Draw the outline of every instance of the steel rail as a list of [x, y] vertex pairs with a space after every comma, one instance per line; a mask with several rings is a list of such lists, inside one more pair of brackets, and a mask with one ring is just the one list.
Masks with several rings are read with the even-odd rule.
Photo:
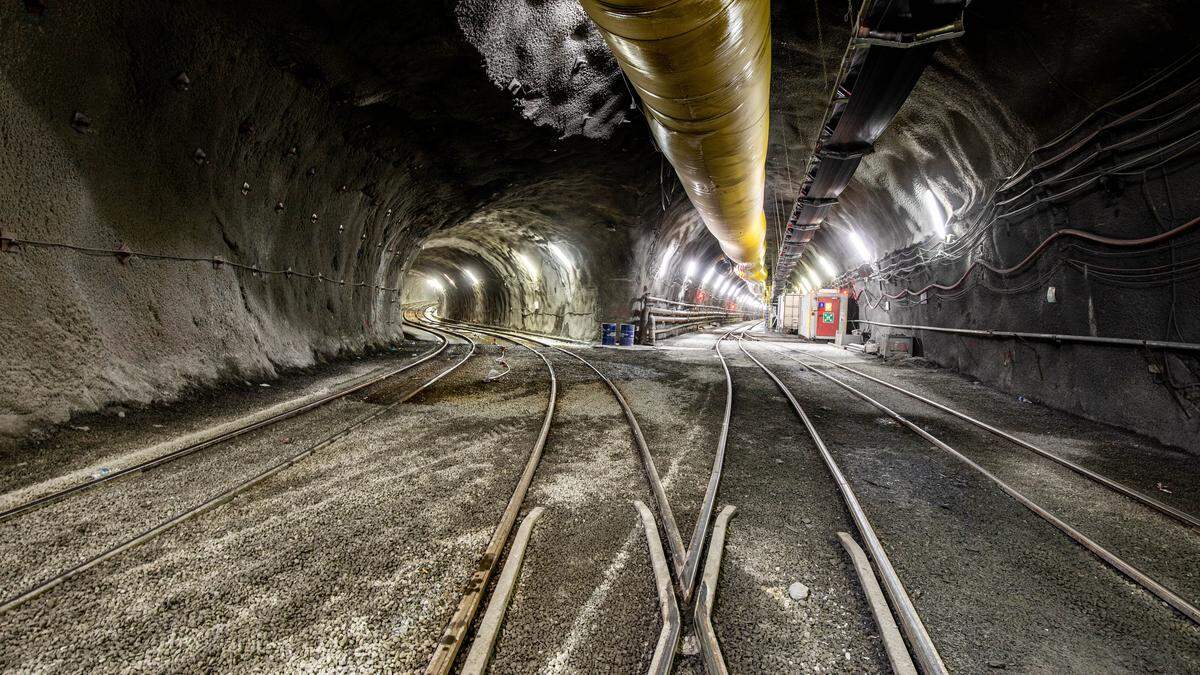
[[[549, 340], [582, 346], [589, 346], [595, 343], [584, 340], [542, 334], [534, 332], [509, 328], [504, 328], [503, 332], [522, 338], [543, 346], [551, 346], [544, 341]], [[439, 322], [455, 324], [460, 327], [464, 326], [492, 330], [497, 330], [497, 327], [461, 320], [454, 320], [438, 317]]]
[[680, 613], [672, 587], [670, 574], [654, 515], [643, 502], [635, 500], [634, 504], [640, 516], [644, 528], [655, 578], [662, 619], [660, 634], [648, 672], [652, 675], [667, 675], [671, 672], [681, 627]]
[[157, 457], [88, 481], [74, 485], [28, 501], [0, 512], [0, 523], [23, 515], [101, 485], [133, 474], [150, 470], [196, 453], [249, 433], [278, 423], [359, 391], [409, 370], [435, 357], [447, 348], [447, 341], [442, 337], [442, 344], [425, 352], [415, 360], [403, 366], [375, 376], [365, 381], [304, 404], [280, 412], [267, 418], [250, 423]]
[[720, 567], [728, 523], [737, 510], [734, 506], [729, 505], [723, 508], [716, 521], [706, 560], [703, 580], [700, 585], [695, 604], [693, 622], [708, 675], [729, 675], [712, 621], [712, 614], [716, 599]]
[[725, 358], [720, 349], [720, 343], [732, 333], [732, 328], [716, 340], [714, 348], [720, 361], [725, 378], [726, 398], [717, 448], [713, 462], [713, 466], [701, 506], [687, 551], [681, 574], [681, 585], [684, 590], [684, 601], [689, 601], [694, 591], [699, 568], [700, 558], [708, 531], [722, 474], [731, 416], [733, 395], [732, 378]]
[[160, 535], [188, 520], [224, 504], [269, 478], [298, 463], [317, 451], [330, 445], [409, 400], [458, 368], [473, 355], [475, 345], [473, 341], [450, 330], [445, 330], [450, 334], [466, 339], [472, 347], [464, 357], [398, 400], [381, 408], [338, 430], [327, 435], [312, 445], [263, 470], [254, 476], [193, 507], [188, 509], [153, 527], [28, 590], [6, 600], [0, 606], [0, 614], [10, 611], [110, 559]]
[[[567, 349], [532, 338], [528, 339], [572, 357], [593, 371], [608, 387], [620, 406], [629, 424], [641, 457], [643, 470], [662, 521], [675, 571], [682, 570], [686, 562], [686, 553], [678, 527], [651, 455], [640, 426], [632, 409], [616, 385], [589, 361]], [[680, 578], [680, 592], [686, 594]]]
[[[676, 565], [676, 570], [681, 570], [679, 588], [685, 602], [689, 602], [695, 588], [695, 579], [708, 530], [723, 465], [732, 404], [732, 382], [725, 358], [721, 355], [722, 367], [726, 377], [726, 401], [723, 424], [713, 469], [690, 545], [686, 552], [683, 566]], [[721, 671], [709, 671], [725, 673], [723, 660], [711, 623], [712, 600], [716, 596], [715, 584], [720, 562], [720, 550], [723, 544], [725, 527], [735, 508], [731, 506], [723, 510], [718, 519], [705, 569], [705, 577], [712, 590], [706, 591], [705, 604], [702, 608], [697, 598], [696, 617], [704, 616], [708, 622], [706, 630], [698, 624], [697, 628], [707, 664], [719, 663]], [[632, 416], [632, 411], [611, 382], [590, 363], [577, 355], [553, 345], [540, 343], [577, 359], [606, 381], [625, 411], [636, 436], [640, 434], [640, 427]], [[477, 333], [502, 337], [516, 342], [506, 329], [473, 328]], [[439, 320], [457, 326], [477, 326], [466, 322]], [[726, 338], [736, 329], [731, 327], [718, 341]], [[721, 352], [715, 343], [714, 348]]]
[[859, 376], [923, 402], [1059, 464], [1089, 479], [1138, 502], [1166, 516], [1190, 526], [1200, 528], [1200, 518], [1164, 503], [1131, 487], [1107, 477], [968, 415], [901, 387], [831, 360], [807, 352], [805, 355]]
[[516, 585], [527, 547], [532, 534], [532, 530], [544, 510], [540, 505], [530, 510], [519, 527], [494, 590], [489, 600], [488, 605], [461, 671], [465, 675], [483, 675], [487, 668]]
[[749, 358], [772, 380], [787, 399], [811, 436], [845, 503], [858, 531], [878, 569], [890, 600], [922, 671], [928, 675], [946, 675], [947, 670], [935, 646], [892, 565], [881, 543], [850, 485], [813, 424], [788, 387], [769, 369], [746, 349], [743, 341], [739, 341], [739, 349]]
[[916, 675], [916, 669], [876, 578], [867, 556], [851, 535], [845, 532], [838, 532], [838, 538], [849, 556], [858, 576], [877, 626], [894, 675]]
[[480, 606], [492, 575], [498, 565], [543, 453], [557, 403], [557, 378], [551, 363], [541, 352], [514, 340], [541, 359], [546, 367], [550, 378], [550, 389], [547, 407], [540, 430], [524, 470], [513, 492], [502, 516], [470, 580], [455, 612], [448, 623], [426, 670], [427, 675], [443, 675], [451, 672]]
[[1154, 579], [1126, 562], [1024, 495], [979, 464], [873, 398], [836, 378], [815, 368], [801, 360], [781, 351], [786, 357], [800, 364], [808, 370], [821, 376], [875, 407], [990, 480], [1005, 493], [1038, 516], [1062, 532], [1078, 544], [1173, 608], [1196, 624], [1200, 625], [1200, 610]]

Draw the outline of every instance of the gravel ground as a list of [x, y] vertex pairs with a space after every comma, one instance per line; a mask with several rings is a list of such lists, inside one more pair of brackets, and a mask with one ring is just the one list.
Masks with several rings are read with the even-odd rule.
[[[509, 348], [510, 375], [483, 385], [499, 349], [483, 345], [480, 355], [420, 396], [231, 502], [80, 576], [0, 619], [0, 671], [422, 671], [523, 468], [545, 411], [547, 375], [540, 358]], [[952, 672], [1041, 672], [1200, 671], [1200, 632], [958, 462], [838, 388], [759, 344], [747, 345], [791, 385], [847, 474]], [[735, 503], [714, 620], [731, 672], [881, 672], [888, 668], [857, 579], [834, 533], [855, 530], [807, 434], [765, 374], [733, 350], [734, 411], [719, 505]], [[651, 501], [627, 423], [607, 387], [576, 360], [550, 351], [560, 382], [560, 405], [524, 510], [544, 505], [493, 662], [493, 673], [638, 672], [648, 665], [661, 622], [643, 531], [631, 501]], [[0, 525], [0, 583], [6, 596], [219, 491], [335, 428], [389, 403], [452, 360], [447, 356], [385, 385], [184, 460]], [[641, 422], [686, 542], [691, 532], [714, 455], [725, 385], [708, 333], [673, 339], [655, 350], [579, 349], [619, 385]], [[1200, 552], [1191, 533], [1052, 464], [911, 400], [845, 373], [843, 377], [939, 435], [1187, 597], [1200, 596], [1200, 583], [1188, 565]], [[1143, 439], [1009, 397], [940, 370], [873, 363], [839, 350], [813, 346], [814, 353], [846, 361], [945, 401], [1193, 512], [1200, 511], [1195, 460]], [[61, 473], [124, 460], [143, 448], [397, 362], [394, 354], [328, 365], [263, 387], [244, 385], [173, 406], [83, 420], [90, 432], [66, 431], [0, 456], [8, 489], [44, 482]], [[676, 673], [700, 672], [695, 656], [680, 655]], [[811, 590], [805, 600], [790, 599], [787, 586], [798, 580]]]
[[[519, 581], [492, 662], [492, 673], [567, 672], [644, 672], [651, 658], [660, 622], [653, 574], [643, 532], [632, 502], [638, 499], [651, 504], [627, 421], [609, 390], [590, 369], [564, 354], [548, 352], [559, 379], [559, 403], [542, 461], [526, 502], [526, 509], [541, 505], [547, 508], [533, 534]], [[581, 350], [585, 359], [597, 356], [589, 350]]]
[[[733, 502], [739, 509], [730, 526], [714, 621], [730, 672], [886, 672], [887, 660], [855, 572], [836, 537], [837, 531], [856, 532], [827, 471], [803, 426], [778, 390], [753, 362], [741, 355], [733, 342], [721, 346], [730, 360], [735, 392], [726, 468], [722, 485], [722, 502]], [[787, 589], [796, 581], [810, 588], [809, 597], [794, 601]]]
[[[925, 429], [973, 459], [1038, 504], [1068, 522], [1090, 538], [1192, 602], [1200, 602], [1200, 575], [1189, 562], [1200, 559], [1200, 537], [1196, 537], [1189, 526], [1149, 509], [1066, 468], [912, 398], [839, 369], [828, 367], [832, 374], [906, 417], [925, 415], [930, 422]], [[1030, 427], [1046, 428], [1031, 422], [1033, 416], [996, 415], [972, 400], [980, 395], [974, 390], [966, 396], [946, 399], [948, 393], [934, 394], [955, 407], [965, 400], [973, 417], [992, 423], [1004, 417], [1003, 425], [1045, 448], [1057, 453], [1064, 444], [1055, 433], [1029, 434]], [[1125, 434], [1113, 434], [1107, 446], [1126, 442], [1126, 464], [1145, 466], [1147, 460]], [[1172, 476], [1170, 482], [1192, 486], [1199, 477], [1194, 469]], [[996, 392], [989, 390], [981, 396], [995, 408], [1014, 405], [1008, 401], [992, 401]], [[1141, 488], [1155, 498], [1170, 496], [1152, 486]], [[1194, 504], [1180, 504], [1186, 511], [1200, 513]], [[1170, 451], [1159, 446], [1154, 454], [1165, 454]], [[1024, 408], [1044, 406], [1014, 402]], [[1048, 417], [1070, 417], [1062, 413]]]
[[[810, 414], [861, 500], [951, 671], [978, 672], [1001, 668], [1023, 672], [1104, 672], [1132, 669], [1154, 672], [1193, 672], [1200, 668], [1200, 631], [1116, 573], [970, 469], [834, 385], [780, 357], [763, 345], [751, 346], [781, 376]], [[941, 431], [942, 418], [915, 410], [910, 419], [924, 427]], [[985, 446], [976, 435], [972, 448]]]
[[0, 493], [7, 493], [43, 482], [73, 471], [94, 471], [102, 467], [112, 468], [131, 463], [126, 459], [140, 450], [237, 419], [251, 410], [262, 410], [308, 394], [330, 390], [348, 381], [385, 368], [393, 368], [434, 346], [427, 342], [405, 342], [389, 352], [356, 358], [335, 360], [309, 368], [287, 371], [281, 379], [242, 381], [220, 389], [205, 389], [174, 403], [141, 407], [112, 406], [103, 413], [78, 416], [62, 427], [38, 432], [21, 444], [0, 450]]
[[[353, 666], [357, 669], [416, 670], [424, 665], [525, 462], [545, 404], [544, 381], [536, 380], [540, 361], [518, 356], [511, 359], [516, 372], [531, 374], [481, 386], [490, 359], [477, 358], [410, 403], [228, 504], [112, 561], [4, 616], [0, 653], [1, 669], [148, 670], [306, 670]], [[359, 414], [373, 410], [391, 396], [386, 393], [344, 406]]]

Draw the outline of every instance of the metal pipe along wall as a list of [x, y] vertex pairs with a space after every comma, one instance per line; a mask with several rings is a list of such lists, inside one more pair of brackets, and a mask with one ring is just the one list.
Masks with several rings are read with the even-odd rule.
[[584, 8], [601, 30], [608, 45], [641, 98], [649, 125], [659, 147], [676, 171], [693, 205], [724, 251], [738, 266], [738, 273], [745, 278], [765, 282], [765, 216], [763, 211], [770, 80], [770, 9], [769, 0], [581, 0]]

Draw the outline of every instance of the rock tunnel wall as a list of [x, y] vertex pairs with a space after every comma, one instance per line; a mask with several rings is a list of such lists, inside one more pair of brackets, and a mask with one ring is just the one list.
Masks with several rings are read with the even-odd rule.
[[[228, 379], [271, 376], [278, 370], [388, 343], [402, 336], [402, 302], [424, 297], [422, 250], [429, 270], [473, 267], [490, 287], [448, 300], [447, 313], [588, 338], [598, 316], [619, 315], [634, 294], [641, 257], [628, 254], [656, 236], [660, 207], [660, 164], [637, 118], [626, 122], [629, 96], [578, 21], [544, 21], [526, 11], [544, 39], [565, 44], [543, 77], [571, 76], [572, 84], [510, 90], [498, 80], [505, 67], [469, 41], [480, 30], [489, 49], [513, 49], [515, 44], [466, 21], [483, 10], [464, 3], [117, 2], [6, 3], [0, 16], [0, 231], [26, 244], [0, 254], [1, 330], [0, 437], [12, 439], [35, 426], [115, 402], [140, 403], [172, 399], [188, 389]], [[517, 243], [542, 250], [552, 242], [577, 261], [573, 271], [539, 258], [537, 282], [524, 278], [506, 247]], [[501, 34], [531, 34], [528, 22], [504, 24]]]
[[[1200, 178], [1192, 110], [1200, 101], [1196, 84], [1200, 58], [1183, 64], [1166, 79], [1089, 118], [1102, 105], [1165, 70], [1195, 46], [1161, 41], [1175, 26], [1194, 24], [1196, 11], [1189, 3], [1089, 3], [1087, 12], [1059, 3], [975, 2], [967, 12], [968, 35], [943, 47], [873, 156], [867, 158], [818, 244], [846, 268], [861, 261], [846, 232], [852, 229], [866, 236], [879, 259], [874, 274], [855, 284], [862, 318], [886, 323], [1195, 342], [1200, 334], [1200, 286], [1193, 272], [1196, 237], [1181, 236], [1137, 254], [1076, 239], [1055, 243], [1021, 272], [1001, 276], [976, 267], [963, 283], [955, 285], [972, 263], [983, 259], [1000, 268], [1016, 265], [1055, 232], [1069, 227], [1118, 239], [1147, 237], [1171, 230], [1200, 215], [1200, 198], [1192, 188]], [[917, 331], [925, 356], [1012, 393], [1141, 432], [1195, 452], [1200, 450], [1200, 361], [1181, 352], [974, 338]], [[1046, 166], [1009, 191], [998, 190], [1032, 153], [1034, 163], [1052, 158], [1081, 139], [1081, 147], [1056, 164]], [[931, 189], [958, 239], [942, 245], [926, 200]], [[1087, 118], [1082, 128], [1065, 143], [1039, 152], [1035, 149]], [[935, 283], [953, 288], [888, 298]], [[876, 327], [875, 335], [912, 332]], [[1059, 172], [1087, 160], [1064, 178]]]

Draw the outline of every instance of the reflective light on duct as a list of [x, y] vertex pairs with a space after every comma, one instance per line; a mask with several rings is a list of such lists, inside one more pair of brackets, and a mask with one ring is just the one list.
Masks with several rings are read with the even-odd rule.
[[452, 288], [457, 288], [457, 285], [449, 275], [445, 273], [442, 273], [443, 278], [449, 283]]
[[711, 267], [705, 274], [701, 280], [700, 284], [701, 288], [707, 286], [709, 282], [717, 271], [717, 267]]
[[659, 267], [655, 275], [655, 279], [662, 279], [669, 269], [670, 263], [677, 249], [678, 245], [676, 242], [672, 241], [666, 250], [665, 250], [661, 259]]
[[862, 262], [870, 262], [873, 258], [871, 251], [862, 236], [858, 234], [855, 230], [851, 229], [848, 232], [848, 236], [852, 245], [859, 256]]
[[574, 262], [570, 255], [558, 245], [550, 242], [547, 247], [553, 256], [557, 259], [564, 269], [566, 271], [570, 272], [575, 270]]
[[835, 278], [838, 274], [836, 267], [831, 262], [831, 261], [822, 255], [816, 254], [815, 257], [818, 264], [824, 273], [830, 278]]
[[698, 264], [695, 260], [691, 260], [687, 262], [685, 269], [685, 277], [688, 279], [695, 279], [698, 268]]
[[536, 281], [538, 278], [538, 270], [530, 258], [524, 254], [519, 252], [514, 254], [525, 270], [530, 279]]
[[441, 281], [433, 277], [428, 277], [426, 280], [428, 287], [436, 292], [440, 293], [444, 293], [445, 289]]
[[946, 233], [946, 218], [943, 213], [940, 201], [936, 195], [932, 190], [926, 190], [923, 198], [932, 226], [939, 237], [945, 237]]
[[479, 286], [481, 283], [481, 281], [472, 270], [468, 268], [463, 268], [463, 273], [471, 285], [475, 286]]

